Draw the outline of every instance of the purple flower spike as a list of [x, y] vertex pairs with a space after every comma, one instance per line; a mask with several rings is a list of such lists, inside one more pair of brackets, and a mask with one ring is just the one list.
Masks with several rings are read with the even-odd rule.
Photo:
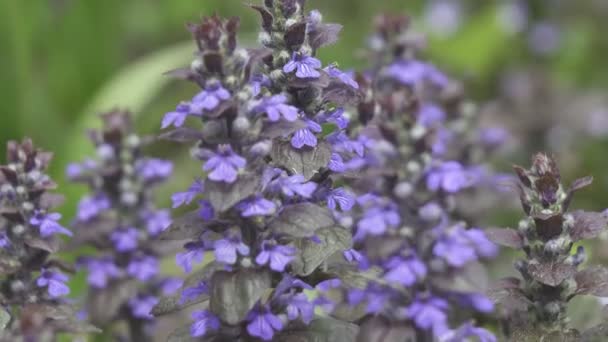
[[171, 174], [173, 170], [173, 165], [170, 161], [159, 159], [149, 158], [151, 159], [145, 159], [138, 161], [135, 167], [139, 175], [147, 182], [161, 181], [167, 179]]
[[150, 313], [154, 307], [159, 301], [159, 299], [153, 296], [139, 296], [129, 300], [128, 304], [134, 317], [142, 319], [150, 320], [154, 318]]
[[138, 232], [136, 228], [126, 228], [128, 229], [120, 230], [116, 231], [111, 234], [111, 239], [114, 244], [116, 250], [120, 252], [127, 252], [132, 251], [136, 249], [138, 245]]
[[287, 104], [288, 100], [284, 94], [279, 94], [268, 98], [264, 99], [261, 104], [253, 108], [253, 112], [257, 114], [266, 113], [268, 118], [271, 122], [275, 122], [280, 120], [281, 116], [288, 121], [294, 121], [298, 118], [298, 114], [299, 110], [295, 107]]
[[335, 210], [339, 206], [342, 211], [347, 211], [351, 210], [355, 203], [354, 195], [342, 188], [338, 188], [331, 190], [327, 198], [327, 204], [330, 209]]
[[192, 263], [194, 262], [198, 263], [202, 262], [204, 254], [204, 250], [198, 244], [190, 243], [186, 245], [187, 252], [178, 253], [176, 256], [176, 262], [179, 266], [183, 268], [184, 272], [190, 273], [192, 269]]
[[418, 300], [414, 301], [407, 309], [407, 314], [408, 318], [413, 319], [416, 325], [420, 328], [424, 330], [432, 329], [435, 336], [440, 336], [448, 330], [447, 323], [447, 317], [444, 311], [448, 308], [448, 304], [445, 300], [437, 298], [432, 298], [426, 301]]
[[45, 214], [37, 213], [29, 220], [31, 225], [38, 226], [41, 236], [45, 238], [49, 237], [55, 234], [62, 234], [72, 236], [72, 232], [62, 226], [57, 222], [62, 216], [58, 213], [53, 213]]
[[276, 207], [275, 203], [262, 197], [256, 197], [250, 200], [246, 200], [238, 204], [238, 208], [241, 212], [241, 216], [245, 217], [258, 216], [268, 216], [274, 214], [276, 211]]
[[322, 127], [317, 123], [311, 120], [306, 120], [307, 126], [308, 127], [297, 130], [294, 134], [291, 140], [291, 145], [295, 148], [299, 149], [305, 146], [314, 147], [317, 145], [317, 138], [314, 133], [318, 133], [322, 132]]
[[343, 83], [355, 89], [359, 89], [359, 85], [353, 78], [351, 73], [345, 72], [342, 71], [335, 66], [334, 65], [330, 65], [324, 69], [330, 77], [335, 78], [339, 80]]
[[455, 193], [470, 186], [474, 185], [476, 178], [473, 174], [474, 173], [467, 171], [460, 163], [453, 161], [443, 163], [439, 166], [432, 169], [428, 172], [427, 179], [427, 186], [429, 190], [434, 191], [443, 190], [449, 193]]
[[223, 101], [228, 100], [231, 96], [230, 92], [224, 88], [219, 84], [208, 87], [196, 95], [192, 100], [190, 104], [190, 112], [197, 115], [202, 115], [204, 111], [210, 111], [215, 109]]
[[179, 192], [172, 195], [171, 199], [173, 208], [177, 208], [183, 205], [187, 205], [191, 203], [197, 195], [198, 196], [203, 191], [204, 187], [203, 182], [197, 179], [187, 190], [183, 192]]
[[238, 171], [246, 166], [246, 160], [242, 157], [234, 153], [230, 145], [218, 145], [218, 153], [211, 156], [203, 166], [203, 171], [210, 171], [208, 178], [214, 181], [220, 182], [221, 181], [228, 183], [233, 183], [237, 177]]
[[309, 56], [304, 56], [294, 53], [291, 60], [282, 68], [285, 73], [291, 73], [296, 70], [295, 77], [302, 78], [317, 78], [321, 76], [320, 72], [316, 69], [320, 69], [322, 67], [322, 63], [317, 59], [313, 57]]
[[449, 265], [456, 267], [462, 267], [467, 263], [476, 260], [480, 257], [494, 257], [498, 251], [497, 246], [487, 239], [484, 233], [478, 229], [465, 230], [461, 225], [451, 228], [439, 239], [433, 248], [433, 254], [444, 259]]
[[91, 259], [86, 261], [86, 265], [88, 272], [87, 280], [90, 285], [96, 288], [105, 288], [107, 285], [109, 280], [115, 278], [119, 277], [121, 273], [117, 266], [115, 265], [113, 261], [104, 259], [96, 260], [98, 259]]
[[8, 237], [5, 232], [0, 232], [0, 248], [1, 248], [5, 249], [11, 245], [10, 239]]
[[427, 127], [432, 127], [432, 126], [440, 123], [444, 120], [446, 116], [444, 111], [439, 106], [432, 104], [423, 104], [420, 108], [418, 113], [417, 122], [421, 125]]
[[304, 293], [298, 293], [291, 298], [288, 302], [286, 309], [288, 320], [293, 321], [299, 317], [305, 324], [309, 324], [312, 320], [314, 315], [314, 304], [309, 301], [307, 297]]
[[206, 310], [192, 312], [191, 317], [194, 321], [190, 329], [190, 335], [193, 337], [201, 337], [205, 335], [209, 330], [216, 330], [220, 328], [220, 323], [218, 319], [210, 312]]
[[340, 154], [334, 152], [334, 153], [331, 154], [331, 157], [327, 167], [332, 171], [337, 173], [341, 173], [346, 171], [347, 170], [347, 166], [346, 166], [342, 157]]
[[214, 252], [216, 260], [223, 263], [233, 265], [237, 260], [237, 253], [243, 256], [249, 255], [250, 249], [248, 246], [241, 241], [240, 237], [230, 237], [228, 238], [222, 239], [215, 241], [214, 246], [215, 252]]
[[78, 220], [85, 222], [90, 220], [98, 216], [102, 212], [110, 208], [110, 202], [105, 195], [98, 195], [92, 196], [84, 197], [80, 202], [78, 206], [78, 210], [77, 214]]
[[162, 121], [161, 128], [164, 129], [172, 125], [176, 127], [181, 127], [184, 123], [186, 119], [190, 112], [190, 107], [188, 103], [182, 102], [177, 106], [175, 111], [169, 112], [165, 114]]
[[146, 256], [131, 261], [128, 265], [127, 269], [127, 273], [131, 276], [143, 282], [150, 280], [158, 274], [159, 268], [159, 264], [158, 260], [154, 257], [150, 256]]
[[401, 220], [398, 212], [394, 208], [373, 207], [365, 211], [363, 218], [358, 222], [357, 227], [358, 229], [356, 235], [357, 240], [368, 235], [379, 235], [384, 233], [388, 227], [395, 227], [400, 224]]
[[386, 263], [385, 268], [387, 271], [384, 276], [387, 281], [400, 284], [407, 287], [411, 286], [416, 283], [417, 280], [425, 277], [427, 273], [427, 269], [424, 263], [415, 257], [405, 259], [398, 257], [396, 257], [391, 259]]
[[258, 337], [265, 341], [271, 341], [276, 331], [279, 331], [283, 329], [283, 323], [279, 317], [275, 315], [266, 307], [259, 307], [249, 312], [248, 319], [249, 323], [247, 326], [247, 330], [250, 335], [254, 337]]
[[40, 277], [36, 281], [37, 287], [47, 287], [48, 294], [52, 298], [56, 298], [66, 296], [70, 291], [69, 287], [65, 284], [68, 280], [67, 276], [59, 272], [49, 271], [51, 270], [42, 269]]
[[283, 272], [285, 268], [293, 259], [296, 251], [293, 247], [278, 245], [270, 245], [266, 240], [262, 244], [262, 251], [258, 255], [255, 260], [258, 265], [262, 266], [268, 264], [273, 271], [279, 272]]

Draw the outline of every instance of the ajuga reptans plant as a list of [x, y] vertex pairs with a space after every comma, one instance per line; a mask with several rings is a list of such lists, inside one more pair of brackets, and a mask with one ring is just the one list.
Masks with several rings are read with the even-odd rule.
[[556, 340], [569, 341], [605, 341], [608, 337], [608, 327], [605, 323], [584, 332], [577, 331], [568, 326], [567, 304], [572, 298], [579, 295], [608, 296], [608, 268], [597, 266], [580, 267], [585, 260], [585, 251], [583, 246], [573, 247], [579, 241], [595, 238], [608, 227], [608, 220], [605, 213], [588, 212], [580, 210], [569, 212], [569, 207], [575, 192], [591, 184], [592, 177], [577, 179], [567, 189], [562, 185], [558, 166], [553, 158], [543, 153], [538, 153], [533, 158], [530, 170], [519, 166], [514, 167], [520, 182], [518, 186], [522, 206], [527, 216], [520, 221], [517, 229], [493, 229], [488, 232], [492, 240], [502, 245], [524, 251], [526, 258], [515, 262], [515, 267], [521, 275], [521, 279], [511, 277], [502, 279], [491, 291], [492, 297], [496, 300], [503, 323], [505, 336], [512, 341], [552, 341]]
[[71, 236], [71, 232], [60, 224], [61, 215], [52, 210], [63, 202], [63, 197], [50, 191], [57, 187], [46, 173], [53, 154], [36, 149], [30, 139], [25, 139], [20, 143], [12, 141], [7, 144], [7, 164], [0, 166], [0, 272], [0, 341], [54, 341], [58, 332], [87, 332], [95, 329], [77, 320], [75, 311], [65, 299], [69, 292], [67, 272], [72, 272], [72, 267], [54, 258], [53, 254], [58, 251], [60, 244], [59, 234]]
[[[327, 304], [308, 295], [303, 291], [323, 288], [336, 281], [336, 274], [327, 271], [327, 259], [351, 247], [351, 233], [336, 223], [330, 209], [349, 210], [353, 200], [347, 192], [332, 185], [336, 176], [344, 167], [344, 159], [327, 138], [327, 133], [343, 131], [347, 122], [340, 106], [356, 100], [358, 86], [350, 76], [332, 65], [323, 68], [321, 61], [315, 57], [318, 48], [336, 41], [340, 25], [323, 23], [318, 11], [305, 13], [303, 0], [266, 0], [262, 6], [251, 6], [262, 15], [261, 48], [247, 50], [237, 45], [238, 18], [222, 19], [216, 16], [204, 18], [200, 24], [189, 26], [198, 47], [198, 56], [190, 68], [175, 70], [172, 74], [195, 82], [203, 89], [189, 101], [179, 104], [175, 111], [165, 114], [161, 127], [176, 126], [162, 136], [170, 140], [195, 143], [190, 154], [202, 164], [203, 175], [186, 191], [173, 195], [174, 207], [195, 202], [199, 208], [173, 220], [172, 225], [160, 237], [166, 239], [190, 239], [176, 261], [190, 276], [186, 279], [182, 295], [164, 298], [152, 312], [162, 314], [202, 302], [192, 313], [191, 323], [173, 333], [171, 338], [182, 336], [201, 337], [208, 341], [224, 340], [235, 341], [263, 340], [290, 341], [306, 336], [331, 341], [353, 341], [358, 326], [327, 317], [315, 317], [315, 306]], [[203, 125], [201, 130], [183, 126], [186, 118], [197, 118]], [[205, 252], [213, 252], [213, 261], [200, 268]]]
[[[127, 323], [131, 342], [149, 340], [153, 334], [153, 316], [149, 313], [158, 302], [158, 296], [174, 293], [181, 285], [181, 280], [161, 277], [159, 273], [160, 256], [168, 250], [154, 239], [170, 224], [170, 211], [155, 208], [152, 190], [172, 174], [172, 162], [145, 156], [143, 149], [153, 140], [138, 136], [134, 131], [129, 112], [113, 111], [102, 115], [103, 125], [102, 130], [90, 130], [89, 136], [96, 148], [96, 158], [69, 165], [67, 169], [68, 179], [86, 184], [90, 192], [80, 200], [74, 224], [75, 240], [77, 247], [90, 246], [95, 248], [96, 254], [79, 257], [78, 264], [86, 270], [89, 289], [87, 294], [85, 311], [91, 321], [110, 332], [110, 323], [122, 321]], [[126, 335], [115, 330], [118, 336]]]
[[492, 333], [473, 324], [472, 313], [490, 313], [494, 305], [479, 289], [464, 285], [478, 284], [485, 274], [478, 260], [493, 257], [497, 252], [496, 246], [488, 240], [482, 230], [471, 226], [471, 220], [460, 213], [456, 205], [461, 194], [473, 191], [492, 178], [480, 163], [491, 148], [480, 136], [471, 105], [464, 101], [461, 87], [431, 64], [418, 59], [421, 41], [408, 30], [409, 19], [404, 16], [381, 15], [376, 21], [376, 33], [369, 39], [372, 67], [357, 78], [365, 96], [356, 109], [357, 116], [351, 127], [350, 137], [339, 131], [327, 136], [350, 158], [346, 164], [348, 184], [357, 197], [352, 211], [341, 215], [340, 222], [353, 229], [355, 248], [345, 252], [344, 257], [359, 267], [360, 273], [353, 276], [362, 281], [346, 283], [324, 295], [340, 302], [333, 315], [360, 323], [359, 341], [460, 341], [474, 336], [483, 341], [496, 341]]

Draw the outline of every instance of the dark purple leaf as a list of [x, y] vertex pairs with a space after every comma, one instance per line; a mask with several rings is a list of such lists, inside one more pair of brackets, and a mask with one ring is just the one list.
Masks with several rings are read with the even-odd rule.
[[305, 276], [309, 275], [313, 272], [324, 262], [335, 253], [343, 251], [352, 247], [352, 236], [348, 230], [338, 226], [333, 226], [320, 229], [314, 232], [319, 241], [314, 241], [309, 238], [301, 238], [293, 242], [298, 251], [296, 258], [292, 261], [291, 266], [294, 273], [301, 276]]
[[488, 277], [486, 269], [482, 264], [475, 262], [471, 262], [454, 275], [438, 275], [431, 278], [433, 285], [444, 291], [463, 293], [471, 293], [475, 292], [482, 293], [488, 291]]
[[329, 163], [331, 156], [331, 148], [326, 142], [322, 141], [314, 148], [308, 148], [296, 149], [292, 147], [289, 141], [281, 141], [273, 144], [271, 155], [272, 159], [276, 166], [283, 168], [293, 173], [302, 174], [308, 180], [312, 178], [321, 168], [325, 168]]
[[412, 342], [417, 340], [416, 329], [409, 324], [399, 324], [393, 323], [381, 316], [373, 316], [366, 319], [359, 328], [359, 333], [356, 340], [358, 342]]
[[188, 68], [180, 68], [168, 71], [163, 74], [163, 75], [170, 76], [170, 77], [183, 80], [194, 81], [198, 78], [198, 76], [191, 68], [187, 67]]
[[301, 89], [315, 88], [324, 88], [330, 85], [331, 78], [324, 71], [318, 70], [321, 75], [317, 78], [300, 78], [292, 76], [288, 79], [288, 83], [290, 87]]
[[161, 240], [181, 240], [198, 238], [201, 234], [209, 229], [210, 223], [203, 220], [200, 215], [199, 210], [195, 210], [173, 219], [171, 225], [164, 230], [157, 238]]
[[600, 266], [594, 266], [578, 272], [575, 276], [575, 280], [577, 285], [576, 294], [587, 294], [602, 297], [608, 296], [608, 269]]
[[15, 171], [6, 166], [0, 166], [0, 170], [4, 176], [8, 181], [14, 185], [15, 185], [18, 183], [17, 174]]
[[338, 41], [340, 31], [342, 30], [342, 25], [333, 23], [328, 23], [326, 24], [322, 23], [315, 26], [313, 30], [309, 34], [309, 42], [311, 46], [315, 50], [323, 46], [331, 45]]
[[304, 43], [306, 36], [306, 26], [307, 26], [306, 22], [299, 22], [289, 27], [286, 32], [284, 36], [284, 40], [287, 47], [291, 50], [295, 50]]
[[323, 101], [333, 103], [339, 106], [356, 105], [359, 101], [361, 97], [361, 92], [357, 89], [352, 88], [350, 85], [339, 82], [331, 82], [328, 87], [323, 90]]
[[270, 272], [265, 270], [244, 269], [237, 272], [218, 271], [213, 274], [210, 283], [210, 310], [225, 323], [233, 325], [242, 323], [249, 312], [271, 286], [271, 277]]
[[529, 305], [532, 305], [532, 303], [523, 293], [519, 288], [492, 288], [487, 294], [490, 299], [494, 301], [498, 305], [497, 310], [501, 315], [508, 316], [515, 312], [524, 312], [528, 310]]
[[312, 237], [318, 229], [334, 225], [335, 221], [332, 214], [327, 207], [307, 202], [302, 203], [286, 206], [279, 214], [279, 215], [268, 224], [268, 228], [274, 233], [298, 238], [305, 237]]
[[111, 283], [107, 288], [93, 290], [94, 292], [88, 299], [87, 307], [90, 320], [93, 324], [100, 326], [104, 326], [115, 319], [121, 307], [137, 294], [139, 286], [139, 282], [135, 280], [122, 280]]
[[516, 165], [512, 165], [513, 168], [522, 184], [527, 187], [531, 187], [531, 182], [527, 175], [526, 171], [523, 167]]
[[278, 334], [273, 340], [277, 342], [350, 342], [355, 341], [359, 330], [357, 325], [351, 323], [345, 322], [329, 317], [317, 317], [308, 326], [292, 327]]
[[484, 231], [487, 237], [493, 242], [499, 245], [509, 247], [516, 249], [521, 249], [523, 246], [523, 240], [519, 232], [513, 229], [507, 228], [489, 228]]
[[207, 52], [202, 55], [203, 62], [205, 66], [206, 71], [214, 73], [222, 73], [223, 66], [222, 63], [222, 56], [220, 53], [216, 52]]
[[56, 253], [59, 249], [59, 241], [56, 239], [50, 238], [52, 239], [44, 239], [34, 236], [27, 236], [24, 240], [25, 244], [32, 248], [34, 248], [45, 251], [49, 253]]
[[572, 212], [574, 219], [574, 224], [571, 230], [570, 234], [573, 240], [576, 241], [595, 238], [608, 227], [608, 217], [603, 213], [579, 211]]
[[563, 227], [563, 216], [561, 213], [551, 214], [541, 214], [532, 215], [535, 222], [536, 232], [542, 241], [548, 241], [558, 236], [562, 233]]
[[365, 250], [368, 258], [372, 260], [383, 260], [389, 257], [399, 250], [403, 248], [404, 242], [402, 239], [396, 239], [389, 236], [368, 236], [363, 242], [365, 246]]
[[579, 190], [592, 184], [593, 180], [593, 176], [588, 176], [586, 177], [580, 178], [575, 180], [571, 185], [569, 189], [569, 192], [573, 192]]
[[255, 5], [251, 5], [251, 8], [255, 10], [260, 14], [262, 21], [262, 28], [267, 32], [271, 32], [272, 30], [273, 17], [271, 13], [266, 9], [260, 6]]
[[222, 182], [208, 182], [205, 184], [204, 195], [207, 200], [211, 203], [217, 214], [222, 213], [230, 209], [236, 204], [246, 198], [257, 193], [261, 187], [259, 175], [251, 174], [241, 174], [234, 183], [229, 184]]
[[199, 130], [187, 127], [180, 127], [173, 130], [160, 134], [158, 138], [164, 140], [172, 141], [182, 143], [198, 141], [203, 138], [203, 133]]
[[576, 272], [576, 267], [572, 265], [561, 262], [547, 262], [541, 263], [533, 259], [529, 264], [527, 269], [529, 274], [536, 280], [544, 284], [555, 287], [562, 283], [565, 280], [574, 276]]
[[506, 277], [500, 279], [491, 286], [492, 289], [497, 289], [495, 290], [504, 289], [515, 289], [520, 287], [521, 280], [517, 278], [513, 277]]

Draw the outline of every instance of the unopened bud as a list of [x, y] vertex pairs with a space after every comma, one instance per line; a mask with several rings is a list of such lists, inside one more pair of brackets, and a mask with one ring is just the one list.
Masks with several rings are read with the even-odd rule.
[[247, 132], [251, 127], [251, 123], [249, 119], [243, 116], [239, 116], [234, 120], [232, 124], [233, 132], [240, 134]]
[[413, 190], [413, 186], [408, 182], [402, 182], [398, 184], [397, 184], [395, 188], [393, 190], [394, 195], [400, 199], [404, 199], [408, 197], [412, 194]]

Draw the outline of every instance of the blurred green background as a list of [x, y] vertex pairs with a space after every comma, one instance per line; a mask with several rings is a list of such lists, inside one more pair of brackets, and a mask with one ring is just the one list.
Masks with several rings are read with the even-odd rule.
[[[608, 0], [539, 0], [535, 1], [433, 0], [308, 0], [308, 9], [320, 9], [326, 20], [344, 24], [340, 42], [322, 51], [321, 58], [326, 62], [338, 61], [343, 69], [361, 69], [366, 64], [357, 55], [373, 23], [373, 15], [382, 11], [411, 13], [416, 32], [424, 33], [428, 39], [427, 57], [451, 75], [463, 80], [470, 96], [483, 108], [491, 107], [492, 122], [510, 122], [516, 142], [515, 148], [496, 159], [496, 167], [507, 172], [512, 162], [527, 164], [529, 153], [543, 148], [560, 158], [566, 181], [591, 173], [596, 177], [596, 186], [582, 193], [575, 206], [598, 210], [608, 207], [608, 180], [606, 150], [608, 146], [608, 111], [606, 91], [608, 87], [608, 41], [607, 36]], [[242, 43], [254, 45], [257, 34], [258, 16], [239, 0], [0, 0], [0, 142], [29, 135], [42, 148], [54, 151], [56, 157], [51, 173], [68, 196], [63, 212], [67, 223], [83, 189], [65, 183], [63, 172], [67, 162], [81, 160], [92, 150], [84, 134], [86, 128], [98, 126], [97, 113], [116, 108], [133, 110], [142, 133], [157, 133], [162, 116], [181, 100], [191, 97], [197, 89], [184, 82], [175, 82], [163, 76], [162, 72], [190, 64], [194, 48], [184, 24], [208, 15], [240, 16]], [[181, 175], [169, 184], [169, 190], [180, 188], [189, 182], [197, 166], [188, 163], [192, 168], [179, 168]], [[517, 218], [511, 212], [495, 216], [494, 224], [515, 225]], [[155, 154], [162, 156], [176, 155], [176, 146], [156, 147]], [[509, 85], [509, 76], [516, 72], [523, 76], [523, 84]], [[526, 110], [513, 106], [512, 91], [517, 92]], [[178, 163], [186, 160], [186, 151], [179, 149]], [[594, 121], [581, 128], [581, 124], [590, 121], [592, 111]], [[168, 197], [160, 200], [167, 205]]]

